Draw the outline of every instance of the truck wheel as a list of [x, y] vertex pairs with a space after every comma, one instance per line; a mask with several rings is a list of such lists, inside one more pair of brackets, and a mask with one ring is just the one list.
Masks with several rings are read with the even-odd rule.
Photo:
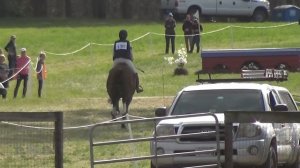
[[269, 151], [268, 157], [266, 161], [261, 167], [262, 168], [277, 168], [277, 154], [273, 146], [270, 146]]
[[253, 14], [252, 17], [253, 21], [258, 22], [264, 22], [267, 18], [267, 14], [265, 10], [260, 9], [256, 9]]

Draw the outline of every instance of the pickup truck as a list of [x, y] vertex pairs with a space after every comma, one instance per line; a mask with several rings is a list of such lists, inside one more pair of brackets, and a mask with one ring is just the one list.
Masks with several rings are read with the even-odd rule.
[[266, 0], [161, 0], [161, 9], [175, 12], [175, 14], [179, 15], [194, 14], [197, 10], [201, 16], [220, 16], [239, 17], [243, 17], [252, 18], [253, 21], [260, 22], [264, 21], [268, 18], [270, 11], [269, 2]]
[[[224, 165], [224, 135], [224, 112], [229, 110], [266, 112], [271, 111], [298, 111], [297, 106], [291, 94], [286, 88], [267, 84], [247, 82], [225, 82], [223, 83], [207, 83], [185, 87], [177, 95], [169, 108], [164, 107], [156, 109], [156, 116], [170, 116], [201, 113], [215, 113], [219, 121], [220, 153], [221, 153], [220, 162]], [[284, 166], [288, 168], [299, 168], [299, 156], [300, 125], [296, 123], [260, 123], [259, 121], [255, 123], [249, 123], [243, 124], [235, 123], [233, 131], [234, 136], [233, 145], [233, 162], [238, 168], [243, 167], [276, 168], [278, 166]], [[152, 155], [176, 154], [186, 152], [216, 149], [216, 134], [203, 134], [190, 137], [185, 137], [165, 139], [159, 139], [150, 143], [150, 150]], [[216, 129], [216, 120], [211, 116], [192, 117], [171, 119], [164, 119], [158, 122], [156, 129], [156, 136], [162, 136], [179, 135], [193, 133], [207, 133]], [[217, 158], [215, 151], [210, 153], [200, 154], [181, 155], [170, 157], [160, 157], [151, 160], [151, 167], [170, 168], [216, 164]]]

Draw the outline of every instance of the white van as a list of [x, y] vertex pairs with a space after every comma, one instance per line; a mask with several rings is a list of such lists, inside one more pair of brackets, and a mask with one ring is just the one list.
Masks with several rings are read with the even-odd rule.
[[266, 0], [161, 0], [161, 4], [163, 9], [167, 3], [169, 8], [174, 5], [174, 9], [175, 13], [180, 15], [183, 14], [194, 13], [198, 10], [200, 15], [205, 16], [218, 16], [241, 17], [245, 17], [252, 18], [253, 21], [260, 22], [265, 21], [268, 17], [270, 9], [269, 6], [269, 2]]

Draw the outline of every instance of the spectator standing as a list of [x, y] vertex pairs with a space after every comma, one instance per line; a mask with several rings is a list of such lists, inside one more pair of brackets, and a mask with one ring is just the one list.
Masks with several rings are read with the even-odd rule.
[[38, 58], [38, 60], [37, 64], [36, 69], [38, 84], [38, 97], [41, 98], [43, 85], [44, 82], [42, 82], [46, 79], [47, 75], [47, 71], [45, 62], [46, 56], [47, 55], [43, 52], [41, 52]]
[[165, 32], [166, 48], [165, 53], [168, 54], [169, 52], [169, 46], [171, 40], [172, 53], [174, 54], [175, 52], [175, 32], [176, 22], [174, 18], [173, 19], [173, 14], [171, 13], [169, 13], [165, 22]]
[[202, 24], [199, 22], [197, 18], [194, 18], [193, 25], [193, 34], [194, 34], [191, 47], [190, 53], [192, 53], [195, 45], [196, 45], [197, 49], [197, 53], [199, 53], [200, 47], [201, 33], [203, 30]]
[[11, 77], [13, 75], [14, 71], [14, 70], [16, 67], [17, 52], [16, 51], [16, 36], [14, 35], [13, 34], [10, 38], [9, 42], [7, 44], [4, 49], [5, 49], [8, 54], [7, 57], [8, 57], [8, 61], [9, 71], [10, 69], [8, 77]]
[[22, 80], [23, 80], [23, 92], [22, 97], [24, 98], [26, 95], [27, 89], [27, 85], [29, 74], [30, 58], [26, 53], [26, 48], [22, 48], [21, 51], [21, 56], [18, 56], [16, 62], [16, 67], [19, 72], [20, 69], [20, 71], [17, 76], [17, 82], [16, 86], [14, 90], [14, 98], [16, 98], [18, 93], [18, 90]]
[[182, 26], [182, 29], [184, 33], [185, 42], [186, 46], [186, 51], [189, 52], [191, 48], [193, 37], [193, 23], [191, 19], [191, 17], [188, 13], [186, 16], [186, 18]]
[[1, 94], [3, 99], [5, 99], [6, 98], [8, 85], [6, 84], [9, 82], [2, 82], [5, 81], [7, 79], [9, 71], [8, 66], [9, 65], [5, 64], [5, 59], [6, 59], [3, 53], [0, 53], [0, 96]]

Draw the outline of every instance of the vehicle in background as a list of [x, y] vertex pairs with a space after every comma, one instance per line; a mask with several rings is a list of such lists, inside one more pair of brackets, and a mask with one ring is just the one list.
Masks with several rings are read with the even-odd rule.
[[174, 12], [178, 2], [177, 0], [161, 0], [161, 3], [160, 8], [163, 14], [166, 14], [170, 12]]
[[270, 11], [269, 2], [266, 0], [175, 0], [175, 2], [172, 0], [161, 0], [162, 4], [167, 4], [167, 2], [170, 2], [171, 8], [175, 5], [175, 13], [180, 15], [193, 14], [198, 11], [201, 16], [223, 16], [234, 17], [251, 18], [253, 21], [260, 22], [267, 20]]
[[[249, 79], [253, 79], [253, 76], [249, 76], [249, 71], [242, 75], [247, 77], [246, 83], [242, 82], [233, 82], [241, 79], [227, 79], [221, 80], [217, 83], [213, 80], [209, 79], [207, 83], [189, 86], [181, 90], [175, 98], [170, 108], [158, 108], [155, 113], [157, 117], [183, 115], [200, 113], [204, 114], [215, 113], [219, 122], [219, 132], [216, 131], [216, 122], [214, 117], [210, 116], [205, 116], [169, 119], [163, 119], [157, 124], [154, 136], [157, 138], [160, 136], [170, 136], [168, 139], [153, 140], [150, 145], [151, 154], [155, 156], [172, 154], [189, 153], [188, 155], [181, 155], [152, 159], [150, 167], [169, 168], [204, 165], [215, 164], [217, 161], [217, 152], [195, 153], [190, 153], [193, 152], [217, 149], [217, 143], [220, 144], [221, 163], [225, 163], [224, 150], [225, 146], [224, 141], [225, 136], [224, 127], [224, 112], [233, 110], [249, 112], [257, 111], [263, 113], [270, 111], [290, 111], [297, 112], [298, 108], [292, 96], [286, 88], [267, 84], [249, 82]], [[233, 135], [233, 163], [239, 167], [250, 166], [265, 168], [276, 168], [277, 166], [285, 166], [289, 168], [299, 168], [299, 156], [300, 125], [297, 123], [260, 123], [259, 119], [254, 123], [235, 123], [232, 131]], [[265, 76], [261, 76], [257, 79], [273, 80], [278, 79], [286, 80], [287, 76], [287, 72], [283, 70], [266, 70]], [[178, 136], [183, 134], [196, 134], [192, 136], [171, 138], [171, 136]], [[250, 75], [256, 74], [254, 70]]]
[[242, 69], [254, 70], [273, 69], [282, 69], [295, 72], [296, 71], [300, 71], [300, 48], [256, 48], [252, 49], [209, 49], [201, 51], [202, 63], [202, 73], [226, 72], [235, 73], [240, 73]]

